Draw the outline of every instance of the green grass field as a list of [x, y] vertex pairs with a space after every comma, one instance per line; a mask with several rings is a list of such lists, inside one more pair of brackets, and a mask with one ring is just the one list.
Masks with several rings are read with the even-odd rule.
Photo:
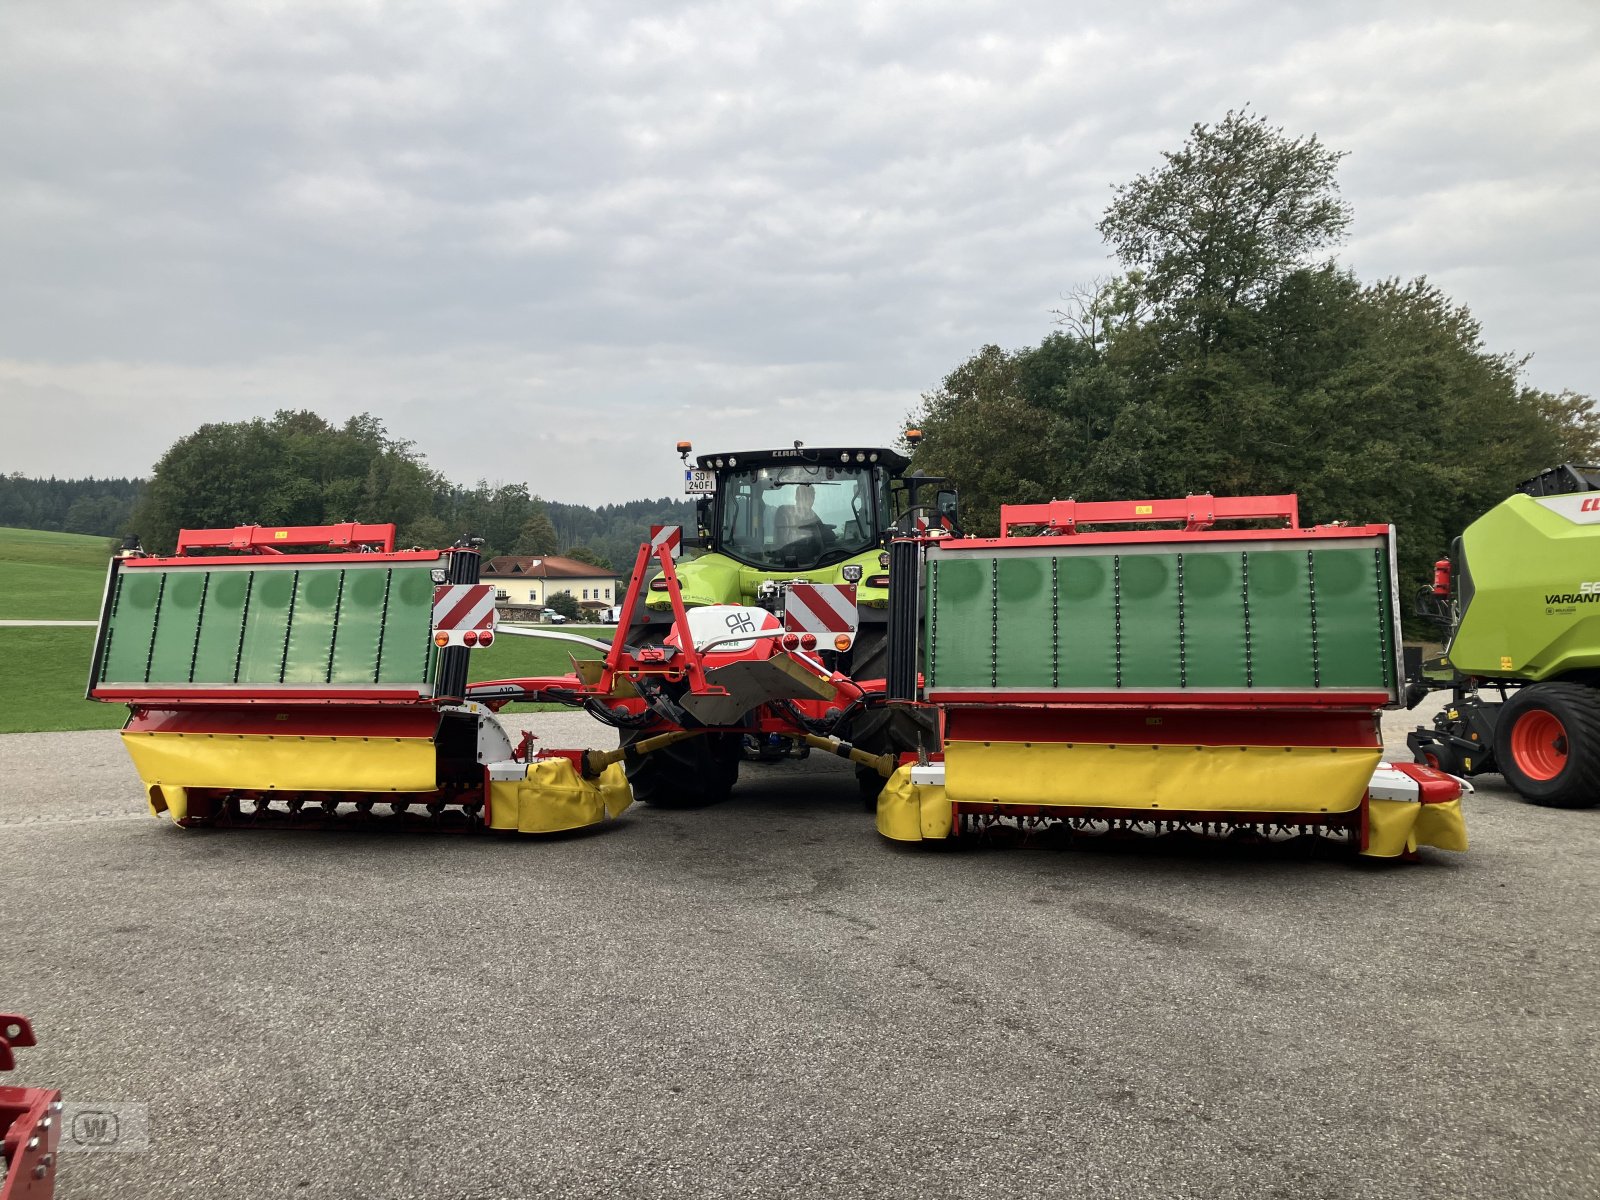
[[0, 527], [0, 619], [97, 620], [113, 542], [108, 538]]
[[[572, 671], [571, 656], [588, 659], [602, 657], [601, 651], [577, 644], [552, 639], [524, 637], [502, 633], [488, 650], [473, 650], [469, 663], [469, 680], [476, 681], [562, 675]], [[615, 628], [565, 625], [551, 628], [609, 642]], [[507, 712], [562, 710], [565, 706], [549, 704], [513, 704], [505, 707]]]
[[4, 688], [0, 695], [0, 733], [37, 732], [121, 727], [127, 717], [127, 709], [121, 705], [88, 701], [83, 698], [90, 667], [95, 631], [90, 628], [0, 628], [0, 660], [6, 664], [3, 672]]

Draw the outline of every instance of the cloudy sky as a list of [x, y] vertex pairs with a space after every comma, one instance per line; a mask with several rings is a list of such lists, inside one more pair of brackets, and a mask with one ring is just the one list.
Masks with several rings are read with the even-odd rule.
[[1232, 1], [1163, 4], [885, 0], [714, 3], [500, 0], [163, 3], [158, 0], [2, 0], [0, 33], [0, 471], [65, 476], [145, 474], [169, 443], [203, 423], [307, 406], [335, 419], [370, 410], [455, 480], [523, 481], [548, 498], [596, 503], [675, 491], [678, 438], [708, 450], [891, 439], [921, 394], [982, 343], [1026, 346], [1046, 335], [1063, 292], [1113, 269], [1093, 227], [1115, 184], [1151, 168], [1199, 122], [1247, 103], [1274, 122], [1349, 152], [1340, 179], [1356, 219], [1342, 258], [1364, 277], [1427, 275], [1481, 318], [1490, 349], [1533, 354], [1528, 382], [1600, 395], [1600, 4]]

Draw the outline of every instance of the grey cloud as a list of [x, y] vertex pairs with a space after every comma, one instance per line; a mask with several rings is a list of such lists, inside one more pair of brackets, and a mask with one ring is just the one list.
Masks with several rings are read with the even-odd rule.
[[[1529, 378], [1543, 387], [1595, 388], [1593, 232], [1596, 40], [1590, 5], [1341, 5], [1092, 6], [925, 4], [164, 4], [14, 0], [0, 9], [0, 389], [12, 433], [0, 469], [136, 473], [192, 425], [295, 406], [378, 413], [452, 477], [526, 479], [547, 496], [596, 501], [672, 487], [677, 436], [708, 444], [889, 438], [919, 395], [981, 343], [1036, 343], [1062, 291], [1111, 269], [1093, 226], [1115, 183], [1154, 166], [1190, 125], [1248, 101], [1276, 121], [1352, 152], [1342, 177], [1357, 220], [1343, 257], [1367, 277], [1427, 274], [1475, 310], [1493, 348], [1538, 351]], [[57, 428], [67, 398], [87, 419], [69, 440]]]

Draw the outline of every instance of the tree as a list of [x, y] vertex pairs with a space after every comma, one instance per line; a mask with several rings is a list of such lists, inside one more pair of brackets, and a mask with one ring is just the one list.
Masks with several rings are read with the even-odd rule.
[[1318, 252], [1340, 241], [1351, 220], [1351, 210], [1338, 196], [1336, 172], [1343, 153], [1326, 149], [1315, 136], [1293, 138], [1245, 110], [1228, 112], [1218, 125], [1196, 124], [1182, 149], [1164, 154], [1165, 165], [1120, 186], [1097, 228], [1125, 267], [1142, 269], [1144, 290], [1159, 309], [1190, 305], [1201, 315], [1265, 297], [1291, 273]]
[[430, 514], [417, 519], [398, 529], [397, 545], [408, 548], [439, 549], [453, 545], [461, 534], [452, 532], [451, 527], [441, 518]]
[[512, 549], [512, 554], [543, 556], [555, 554], [559, 545], [553, 524], [541, 505], [523, 522]]
[[388, 440], [378, 419], [363, 414], [336, 429], [313, 412], [280, 411], [270, 419], [208, 424], [175, 443], [159, 461], [129, 520], [150, 549], [171, 550], [179, 528], [224, 528], [242, 524], [313, 525], [353, 521], [408, 525], [425, 515], [442, 481], [414, 456], [408, 444]]
[[545, 607], [558, 613], [568, 620], [577, 620], [580, 616], [580, 609], [578, 601], [571, 595], [570, 591], [547, 593]]
[[607, 572], [614, 572], [615, 568], [597, 553], [586, 546], [572, 546], [563, 552], [563, 556], [576, 561], [597, 567]]
[[1401, 577], [1418, 579], [1455, 533], [1537, 471], [1563, 461], [1592, 461], [1600, 450], [1600, 419], [1587, 396], [1531, 390], [1521, 382], [1522, 359], [1489, 351], [1474, 316], [1424, 279], [1365, 284], [1348, 270], [1312, 258], [1340, 239], [1351, 218], [1333, 177], [1341, 156], [1310, 137], [1293, 139], [1249, 113], [1231, 113], [1217, 126], [1197, 125], [1183, 150], [1165, 156], [1167, 165], [1120, 188], [1100, 227], [1128, 274], [1076, 290], [1058, 320], [1065, 330], [1018, 352], [988, 345], [948, 375], [912, 418], [925, 432], [914, 463], [959, 484], [970, 528], [993, 533], [999, 504], [1069, 496], [1085, 499], [1298, 492], [1302, 519], [1395, 523], [1400, 531]]

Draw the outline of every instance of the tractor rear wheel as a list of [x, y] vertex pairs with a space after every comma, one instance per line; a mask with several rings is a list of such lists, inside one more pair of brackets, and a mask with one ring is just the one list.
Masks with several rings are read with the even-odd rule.
[[1543, 805], [1572, 808], [1588, 807], [1600, 802], [1600, 691], [1579, 684], [1549, 683], [1522, 687], [1502, 706], [1495, 732], [1494, 757], [1505, 779], [1524, 798]]
[[[737, 779], [743, 738], [736, 734], [709, 733], [671, 744], [631, 760], [624, 759], [625, 770], [635, 799], [644, 804], [665, 808], [693, 808], [719, 803], [727, 799]], [[623, 730], [620, 744], [625, 747], [661, 731], [647, 732]]]

